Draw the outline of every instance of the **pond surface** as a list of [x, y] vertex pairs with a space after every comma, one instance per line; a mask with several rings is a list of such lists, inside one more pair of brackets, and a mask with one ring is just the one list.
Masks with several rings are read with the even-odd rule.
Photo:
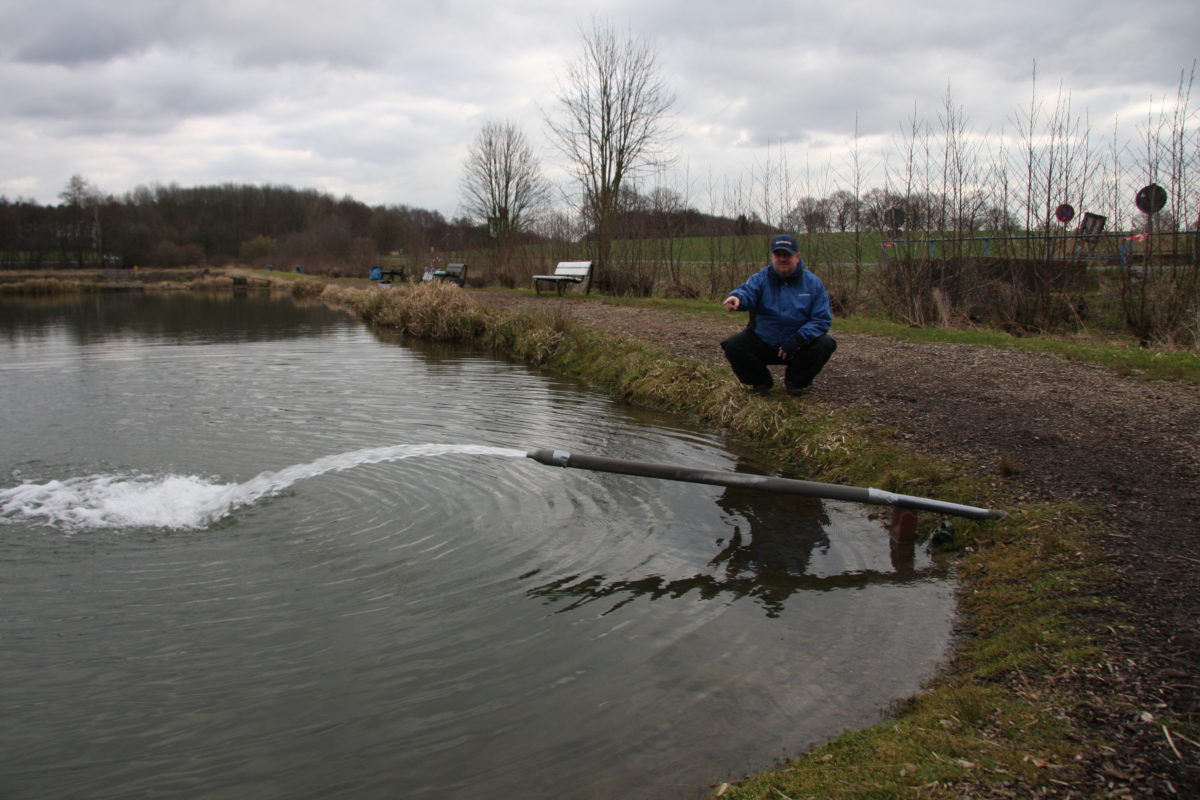
[[951, 632], [952, 585], [925, 553], [893, 553], [881, 522], [868, 519], [866, 508], [804, 498], [547, 467], [522, 456], [537, 447], [722, 470], [771, 471], [711, 431], [615, 402], [575, 382], [460, 349], [394, 340], [336, 311], [263, 296], [110, 296], [0, 304], [0, 796], [7, 798], [203, 797], [208, 798], [691, 798], [839, 732], [873, 723], [887, 702], [915, 691], [944, 655]]

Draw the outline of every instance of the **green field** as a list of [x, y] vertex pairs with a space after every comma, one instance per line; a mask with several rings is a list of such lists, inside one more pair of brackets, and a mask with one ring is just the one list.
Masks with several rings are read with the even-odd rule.
[[[831, 232], [794, 234], [809, 265], [830, 264], [880, 264], [892, 259], [964, 256], [1031, 258], [1059, 258], [1077, 255], [1111, 263], [1119, 261], [1124, 234], [1112, 233], [1099, 236], [1093, 248], [1076, 248], [1076, 236], [1056, 229], [1048, 233], [929, 231], [902, 232], [897, 238], [878, 232]], [[766, 235], [708, 236], [616, 240], [613, 244], [613, 258], [619, 261], [641, 260], [713, 263], [754, 263], [765, 259], [770, 237]], [[584, 241], [569, 244], [531, 245], [515, 249], [514, 258], [541, 258], [550, 249], [570, 254], [558, 260], [584, 260], [590, 258], [591, 242]], [[1187, 252], [1192, 243], [1192, 234], [1181, 234], [1176, 237], [1162, 236], [1158, 251]], [[446, 260], [467, 261], [491, 258], [491, 252], [476, 250], [447, 252]], [[1144, 254], [1145, 244], [1127, 242], [1125, 246], [1131, 259]]]

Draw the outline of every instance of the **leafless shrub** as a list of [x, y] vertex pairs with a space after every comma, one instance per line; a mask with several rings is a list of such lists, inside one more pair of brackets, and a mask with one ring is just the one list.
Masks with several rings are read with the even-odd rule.
[[291, 288], [292, 296], [298, 299], [308, 299], [319, 297], [324, 291], [327, 285], [323, 281], [307, 279], [293, 281]]
[[835, 317], [843, 317], [855, 315], [867, 311], [871, 304], [870, 280], [862, 281], [862, 274], [852, 268], [838, 267], [828, 267], [821, 270], [820, 277], [828, 292], [832, 311]]
[[984, 324], [1017, 333], [1062, 329], [1082, 321], [1084, 306], [1083, 297], [1091, 284], [1086, 265], [1081, 262], [971, 258], [901, 259], [891, 262], [883, 275], [882, 305], [893, 319], [907, 324], [951, 326], [959, 324]]
[[1145, 213], [1142, 228], [1145, 237], [1139, 247], [1129, 247], [1126, 251], [1133, 254], [1122, 274], [1121, 303], [1127, 326], [1145, 347], [1162, 342], [1194, 347], [1198, 344], [1197, 329], [1200, 325], [1200, 246], [1198, 229], [1186, 230], [1186, 223], [1196, 212], [1197, 177], [1200, 173], [1200, 140], [1195, 127], [1197, 111], [1191, 107], [1191, 93], [1195, 77], [1194, 64], [1191, 73], [1182, 73], [1174, 103], [1163, 101], [1156, 115], [1152, 107], [1142, 132], [1145, 150], [1143, 179], [1147, 186], [1166, 184], [1167, 203], [1162, 209]]

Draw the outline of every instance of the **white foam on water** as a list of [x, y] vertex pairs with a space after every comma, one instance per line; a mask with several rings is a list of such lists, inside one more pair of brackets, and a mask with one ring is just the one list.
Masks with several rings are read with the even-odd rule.
[[301, 480], [364, 465], [410, 458], [457, 454], [524, 457], [523, 450], [477, 445], [421, 444], [373, 448], [325, 457], [309, 463], [290, 466], [275, 472], [264, 472], [242, 484], [229, 484], [187, 475], [95, 475], [55, 480], [40, 484], [26, 483], [10, 489], [0, 489], [0, 522], [33, 521], [70, 531], [105, 528], [152, 527], [175, 529], [201, 529], [262, 498], [279, 493]]

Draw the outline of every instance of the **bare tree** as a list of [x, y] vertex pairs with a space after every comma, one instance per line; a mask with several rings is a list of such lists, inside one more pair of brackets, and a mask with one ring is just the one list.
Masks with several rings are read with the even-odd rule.
[[73, 251], [77, 266], [83, 268], [88, 250], [95, 251], [97, 260], [102, 260], [101, 230], [99, 212], [102, 195], [84, 176], [76, 174], [71, 177], [59, 196], [64, 217], [58, 233], [63, 260], [69, 251]]
[[[868, 157], [864, 150], [860, 134], [858, 114], [856, 112], [852, 144], [845, 157], [845, 172], [839, 175], [843, 182], [849, 184], [851, 199], [846, 210], [849, 215], [848, 223], [853, 231], [853, 245], [852, 260], [854, 264], [854, 279], [853, 288], [856, 295], [861, 290], [862, 265], [863, 259], [862, 216], [864, 209], [864, 184], [870, 177], [874, 168], [874, 157]], [[843, 225], [840, 218], [839, 226]]]
[[776, 157], [772, 156], [770, 143], [768, 140], [761, 168], [753, 171], [753, 179], [761, 196], [760, 216], [769, 226], [780, 227], [785, 225], [784, 218], [796, 204], [786, 153], [781, 140]]
[[549, 207], [550, 185], [542, 174], [540, 164], [524, 134], [513, 123], [488, 121], [482, 126], [467, 157], [460, 185], [463, 213], [486, 224], [502, 256], [512, 235], [528, 229]]
[[570, 162], [570, 169], [580, 185], [582, 207], [596, 238], [596, 266], [600, 281], [607, 281], [603, 270], [609, 262], [623, 185], [644, 168], [664, 164], [668, 116], [675, 99], [660, 77], [655, 50], [645, 41], [618, 35], [612, 27], [594, 20], [591, 29], [582, 32], [582, 51], [568, 64], [564, 81], [560, 81], [557, 114], [545, 118], [553, 141]]
[[[957, 104], [948, 85], [943, 103], [943, 112], [940, 118], [942, 129], [942, 170], [940, 227], [959, 236], [973, 232], [978, 228], [986, 200], [981, 189], [984, 179], [979, 163], [979, 142], [969, 134], [966, 118], [961, 105]], [[962, 248], [961, 242], [955, 249]]]
[[829, 205], [822, 199], [809, 196], [805, 196], [798, 201], [794, 208], [789, 227], [811, 234], [820, 233], [826, 233], [832, 230]]
[[919, 119], [917, 108], [914, 102], [913, 112], [906, 119], [894, 141], [891, 158], [884, 161], [884, 188], [895, 200], [894, 209], [898, 209], [902, 215], [890, 215], [887, 226], [897, 234], [902, 227], [906, 238], [913, 231], [921, 230], [925, 223], [925, 217], [917, 212], [919, 192], [918, 158], [920, 154], [920, 144], [924, 137], [925, 123]]
[[837, 189], [825, 201], [827, 205], [831, 223], [836, 230], [844, 233], [855, 229], [859, 215], [859, 200], [853, 193], [844, 189]]

